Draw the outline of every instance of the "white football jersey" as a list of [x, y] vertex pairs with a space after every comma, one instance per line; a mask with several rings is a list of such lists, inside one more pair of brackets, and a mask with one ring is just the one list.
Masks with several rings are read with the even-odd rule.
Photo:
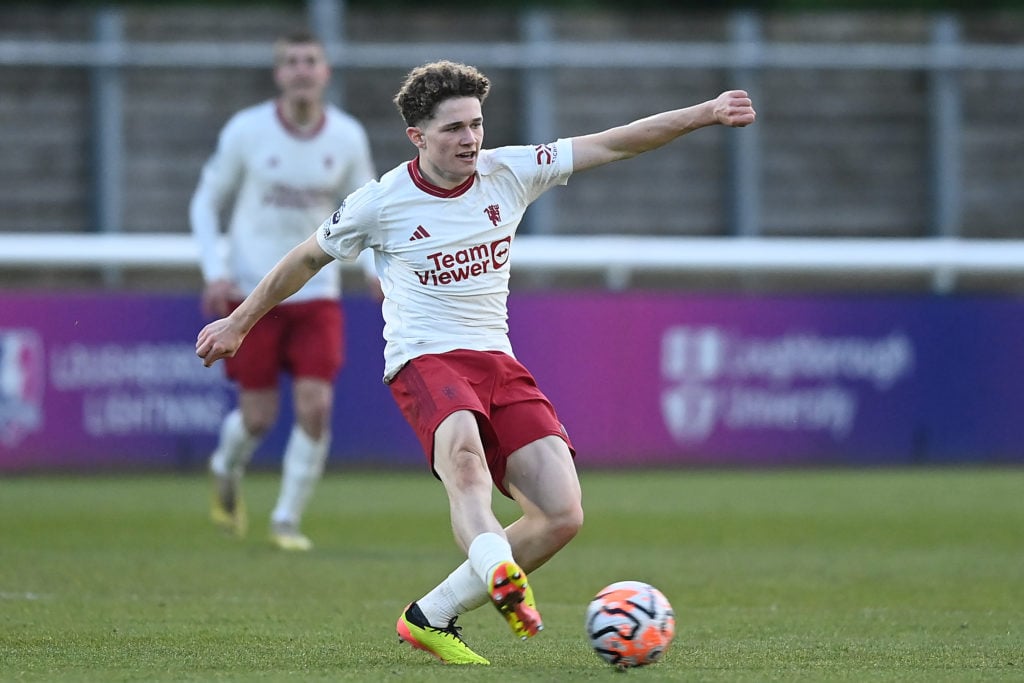
[[[301, 242], [350, 193], [375, 177], [366, 131], [355, 118], [328, 104], [322, 124], [306, 134], [289, 126], [279, 113], [276, 101], [268, 101], [237, 112], [222, 129], [216, 150], [205, 165], [190, 207], [191, 228], [200, 246], [202, 272], [206, 282], [222, 278], [232, 279], [247, 295], [287, 252]], [[341, 293], [339, 268], [325, 268], [287, 301], [291, 302], [337, 297]], [[226, 255], [219, 248], [219, 214], [232, 198], [234, 202], [228, 227], [228, 247]]]
[[371, 248], [384, 295], [385, 381], [389, 381], [407, 361], [421, 355], [460, 349], [512, 351], [508, 336], [507, 303], [511, 251], [514, 235], [528, 205], [553, 186], [566, 184], [572, 171], [572, 141], [565, 139], [546, 145], [504, 147], [480, 152], [476, 174], [456, 189], [446, 190], [430, 184], [420, 175], [417, 159], [401, 165], [349, 196], [338, 210], [322, 224], [317, 240], [326, 253], [350, 261], [365, 248]]

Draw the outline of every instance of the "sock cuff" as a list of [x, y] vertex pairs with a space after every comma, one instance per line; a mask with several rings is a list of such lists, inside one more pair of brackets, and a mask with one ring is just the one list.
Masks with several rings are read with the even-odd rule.
[[330, 439], [330, 432], [323, 434], [320, 440], [313, 440], [300, 426], [294, 425], [284, 452], [283, 465], [286, 475], [290, 473], [300, 477], [309, 476], [319, 477], [324, 467], [328, 454]]
[[491, 576], [499, 564], [513, 559], [511, 547], [506, 538], [494, 532], [486, 532], [479, 535], [471, 542], [468, 550], [469, 562], [479, 578], [486, 584], [490, 581]]
[[240, 474], [248, 464], [261, 439], [249, 433], [245, 426], [240, 408], [234, 408], [224, 419], [221, 425], [218, 447], [210, 459], [210, 469], [216, 474], [222, 476], [233, 474]]

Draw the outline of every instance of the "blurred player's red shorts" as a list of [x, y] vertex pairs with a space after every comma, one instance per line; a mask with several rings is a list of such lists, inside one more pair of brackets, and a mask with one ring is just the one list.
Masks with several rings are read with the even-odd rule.
[[545, 436], [554, 435], [563, 439], [575, 456], [572, 444], [552, 405], [538, 387], [530, 372], [515, 359], [505, 353], [494, 351], [456, 350], [440, 354], [428, 354], [415, 358], [404, 366], [389, 385], [399, 408], [416, 433], [432, 467], [434, 431], [444, 419], [458, 410], [470, 410], [476, 414], [492, 479], [503, 495], [511, 497], [503, 484], [507, 457], [516, 450]]
[[331, 299], [278, 305], [259, 320], [245, 338], [235, 356], [226, 359], [226, 375], [245, 389], [255, 390], [277, 388], [280, 372], [284, 371], [296, 378], [318, 378], [332, 383], [343, 365], [343, 316], [339, 301]]

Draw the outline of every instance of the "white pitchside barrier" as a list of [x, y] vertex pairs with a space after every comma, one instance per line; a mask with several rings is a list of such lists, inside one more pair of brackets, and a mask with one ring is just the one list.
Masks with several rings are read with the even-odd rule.
[[[945, 238], [741, 238], [622, 236], [551, 236], [519, 235], [515, 240], [512, 256], [515, 269], [556, 273], [579, 272], [603, 272], [609, 288], [625, 288], [634, 272], [694, 272], [796, 274], [930, 275], [938, 288], [960, 275], [1024, 275], [1024, 240], [985, 240]], [[0, 268], [68, 269], [130, 267], [175, 269], [197, 267], [198, 253], [191, 235], [175, 233], [120, 234], [42, 233], [0, 233]]]

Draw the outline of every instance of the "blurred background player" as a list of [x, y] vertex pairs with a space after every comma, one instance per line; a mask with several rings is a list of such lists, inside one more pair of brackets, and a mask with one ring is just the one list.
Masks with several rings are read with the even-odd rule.
[[[199, 245], [205, 286], [201, 297], [204, 315], [225, 317], [255, 287], [259, 280], [348, 194], [375, 177], [366, 131], [358, 121], [323, 99], [331, 73], [323, 45], [308, 31], [295, 31], [275, 41], [273, 77], [280, 94], [275, 98], [237, 112], [221, 130], [216, 150], [205, 165], [190, 205], [191, 229]], [[284, 550], [309, 550], [313, 543], [299, 530], [302, 516], [323, 471], [329, 448], [334, 381], [343, 363], [343, 324], [340, 273], [336, 267], [322, 270], [254, 327], [245, 350], [226, 362], [226, 374], [238, 386], [238, 407], [226, 416], [209, 466], [215, 480], [211, 519], [229, 533], [242, 537], [247, 531], [247, 514], [240, 488], [242, 476], [258, 444], [278, 419], [280, 371], [291, 375], [295, 421], [283, 455], [281, 488], [270, 521], [270, 540]], [[231, 203], [225, 252], [220, 245], [222, 211]], [[369, 258], [364, 261], [370, 288], [378, 288]]]
[[[400, 638], [450, 664], [489, 664], [488, 660], [469, 648], [455, 623], [460, 615], [491, 601], [518, 637], [527, 638], [544, 628], [527, 574], [548, 561], [577, 534], [583, 520], [582, 498], [570, 441], [552, 406], [527, 369], [515, 359], [508, 335], [507, 310], [510, 254], [516, 229], [528, 205], [549, 188], [568, 183], [570, 175], [654, 150], [694, 130], [713, 125], [746, 126], [756, 118], [746, 91], [728, 91], [703, 103], [658, 114], [597, 133], [540, 144], [484, 149], [483, 105], [490, 81], [474, 67], [443, 61], [413, 69], [395, 98], [418, 156], [350, 195], [322, 227], [288, 254], [227, 318], [209, 324], [198, 334], [196, 350], [207, 366], [236, 352], [257, 321], [334, 259], [353, 259], [368, 246], [374, 250], [384, 292], [385, 378], [399, 407], [418, 436], [432, 470], [447, 491], [454, 539], [469, 558], [433, 589], [405, 608], [395, 624]], [[523, 515], [503, 529], [491, 507], [493, 487], [517, 502]]]

